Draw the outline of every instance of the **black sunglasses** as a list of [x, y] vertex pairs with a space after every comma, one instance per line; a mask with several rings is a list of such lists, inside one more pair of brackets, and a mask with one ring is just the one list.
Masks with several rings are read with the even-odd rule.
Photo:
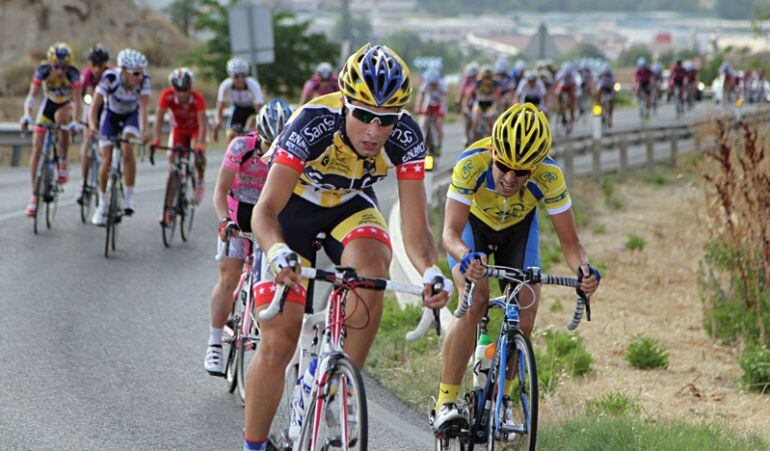
[[504, 174], [506, 174], [510, 172], [514, 173], [516, 177], [529, 177], [531, 174], [531, 170], [523, 170], [515, 169], [511, 168], [499, 161], [495, 159], [493, 159], [494, 164], [497, 168], [499, 170]]
[[345, 106], [352, 111], [351, 112], [354, 118], [366, 124], [370, 124], [374, 121], [377, 120], [380, 126], [385, 127], [394, 125], [401, 117], [401, 113], [377, 113], [362, 107], [356, 106], [351, 104], [345, 99]]

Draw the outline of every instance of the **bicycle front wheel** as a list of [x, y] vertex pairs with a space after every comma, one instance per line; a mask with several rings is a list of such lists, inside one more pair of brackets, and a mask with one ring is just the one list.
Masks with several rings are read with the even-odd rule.
[[[192, 191], [195, 189], [194, 184], [186, 183], [180, 189], [178, 197], [178, 207], [180, 218], [180, 234], [183, 242], [185, 242], [189, 239], [192, 228], [195, 209], [195, 205], [191, 202], [192, 196], [191, 198]], [[188, 176], [188, 181], [193, 180], [191, 172]]]
[[173, 172], [169, 174], [166, 188], [163, 199], [164, 199], [163, 219], [166, 223], [161, 226], [162, 232], [162, 238], [165, 247], [170, 247], [172, 242], [177, 220], [177, 216], [179, 212], [174, 206], [175, 202], [173, 200], [169, 205], [168, 200], [172, 191], [179, 187], [178, 172]]
[[50, 198], [50, 202], [46, 202], [46, 225], [48, 229], [51, 229], [53, 224], [55, 220], [56, 214], [58, 210], [58, 195], [60, 188], [58, 184], [55, 180], [51, 180], [48, 186], [49, 191], [51, 196]]
[[511, 408], [512, 418], [507, 421], [514, 431], [508, 433], [508, 439], [516, 443], [517, 449], [534, 451], [536, 443], [538, 416], [538, 384], [535, 358], [532, 346], [528, 338], [521, 331], [516, 331], [512, 338], [511, 352], [515, 353], [514, 368], [516, 372], [517, 384], [511, 396]]
[[118, 211], [119, 207], [118, 202], [118, 187], [119, 181], [116, 175], [111, 176], [109, 191], [109, 199], [107, 202], [107, 216], [105, 220], [106, 235], [104, 251], [105, 257], [109, 257], [110, 248], [114, 252], [116, 240], [117, 227], [120, 216]]
[[42, 208], [42, 202], [45, 202], [44, 197], [45, 186], [44, 181], [46, 177], [45, 162], [41, 155], [34, 191], [34, 194], [37, 200], [37, 206], [35, 214], [33, 218], [33, 232], [37, 235], [42, 219], [41, 214]]
[[98, 172], [95, 167], [95, 161], [89, 157], [86, 165], [85, 172], [81, 189], [80, 214], [82, 223], [87, 223], [91, 215], [95, 195], [95, 184], [92, 185], [92, 179], [94, 179], [94, 174]]
[[360, 372], [348, 357], [340, 355], [331, 363], [325, 379], [329, 385], [329, 395], [323, 398], [314, 397], [309, 407], [305, 412], [305, 419], [300, 440], [299, 450], [318, 449], [330, 449], [337, 448], [353, 450], [368, 450], [368, 415], [365, 391]]

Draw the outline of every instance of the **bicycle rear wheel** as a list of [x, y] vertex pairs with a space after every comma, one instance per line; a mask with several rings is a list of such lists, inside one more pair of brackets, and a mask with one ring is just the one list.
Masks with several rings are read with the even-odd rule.
[[105, 257], [109, 257], [110, 248], [113, 252], [115, 248], [117, 229], [117, 224], [119, 220], [118, 203], [118, 185], [119, 181], [114, 174], [111, 177], [109, 189], [109, 199], [107, 202], [107, 216], [105, 219], [105, 224], [106, 234], [104, 251]]
[[163, 218], [166, 223], [161, 226], [163, 243], [165, 247], [170, 247], [176, 226], [177, 216], [179, 212], [172, 201], [171, 205], [168, 205], [169, 194], [174, 187], [179, 187], [178, 174], [177, 172], [171, 172], [168, 177], [166, 189], [163, 196], [164, 201]]
[[191, 192], [195, 190], [194, 182], [192, 177], [192, 173], [188, 173], [188, 180], [192, 183], [185, 183], [183, 187], [180, 189], [178, 199], [178, 209], [180, 213], [180, 234], [182, 241], [186, 242], [189, 238], [192, 229], [195, 210], [195, 206], [191, 200], [192, 199]]
[[[330, 449], [337, 448], [353, 450], [368, 450], [368, 415], [364, 385], [359, 371], [348, 357], [340, 354], [330, 365], [326, 379], [329, 385], [329, 395], [322, 399], [314, 396], [305, 414], [305, 421], [303, 425], [299, 449], [303, 450], [312, 449], [315, 440], [318, 449]], [[314, 421], [317, 416], [318, 422]]]
[[46, 178], [46, 165], [43, 157], [41, 154], [34, 191], [35, 198], [37, 199], [37, 206], [35, 214], [33, 218], [33, 230], [34, 234], [38, 234], [40, 222], [42, 221], [41, 214], [42, 207], [40, 203], [45, 202], [45, 185], [44, 181]]
[[86, 166], [85, 173], [82, 185], [80, 209], [81, 221], [86, 224], [91, 216], [93, 208], [98, 200], [96, 194], [96, 186], [98, 182], [98, 173], [96, 160], [89, 157], [88, 162]]
[[48, 185], [48, 189], [50, 193], [51, 198], [50, 202], [46, 202], [46, 225], [48, 229], [51, 229], [53, 224], [55, 220], [56, 214], [58, 210], [58, 194], [61, 188], [59, 184], [55, 180], [50, 180]]
[[225, 377], [229, 394], [236, 389], [236, 350], [235, 341], [238, 337], [237, 330], [238, 332], [237, 324], [239, 324], [239, 317], [237, 317], [236, 305], [238, 301], [235, 299], [229, 316], [226, 322], [223, 333], [223, 355], [227, 356], [225, 371]]

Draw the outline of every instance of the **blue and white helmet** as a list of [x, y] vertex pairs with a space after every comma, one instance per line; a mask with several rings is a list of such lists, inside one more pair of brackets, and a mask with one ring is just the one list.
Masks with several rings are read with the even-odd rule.
[[332, 65], [327, 62], [321, 62], [317, 67], [315, 72], [320, 78], [325, 80], [331, 78], [333, 71]]
[[229, 76], [235, 76], [239, 74], [248, 74], [249, 70], [249, 66], [243, 59], [236, 57], [229, 59], [226, 65], [226, 70]]
[[426, 71], [423, 75], [423, 80], [428, 84], [430, 84], [438, 82], [440, 78], [440, 74], [436, 70], [432, 69]]
[[646, 58], [644, 57], [639, 57], [636, 62], [636, 67], [638, 68], [645, 67], [647, 64]]
[[523, 59], [519, 59], [515, 62], [514, 67], [514, 69], [517, 71], [522, 71], [526, 69], [526, 63]]
[[268, 142], [273, 142], [282, 131], [286, 123], [289, 119], [292, 113], [291, 107], [282, 99], [276, 98], [261, 107], [257, 117], [257, 128], [261, 138]]
[[610, 74], [612, 71], [610, 64], [605, 62], [605, 63], [602, 64], [601, 69], [601, 73], [604, 74]]
[[118, 67], [132, 69], [140, 68], [143, 69], [147, 67], [147, 60], [145, 56], [140, 52], [129, 48], [127, 48], [120, 51], [117, 56], [117, 63]]

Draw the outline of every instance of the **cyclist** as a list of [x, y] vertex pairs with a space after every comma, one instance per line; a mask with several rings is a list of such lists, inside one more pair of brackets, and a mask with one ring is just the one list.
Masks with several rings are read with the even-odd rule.
[[472, 142], [472, 120], [471, 112], [474, 102], [474, 90], [475, 82], [479, 72], [479, 64], [474, 61], [467, 65], [462, 81], [460, 81], [457, 105], [459, 110], [463, 113], [465, 129], [466, 145]]
[[534, 71], [528, 71], [519, 84], [514, 97], [516, 103], [530, 103], [542, 110], [545, 108], [544, 101], [546, 97], [547, 93], [545, 86]]
[[447, 111], [446, 101], [447, 95], [447, 88], [443, 79], [437, 70], [432, 69], [425, 72], [423, 78], [423, 82], [419, 90], [418, 100], [416, 104], [419, 109], [418, 114], [423, 115], [422, 131], [423, 129], [426, 136], [431, 119], [435, 122], [435, 129], [438, 136], [434, 137], [436, 149], [434, 149], [436, 156], [441, 156], [441, 148], [443, 141], [443, 120]]
[[[684, 68], [682, 60], [676, 60], [676, 62], [671, 66], [669, 80], [669, 91], [668, 95], [669, 101], [676, 93], [684, 102], [684, 86], [686, 75], [686, 69]], [[678, 102], [680, 98], [675, 98], [674, 101]]]
[[509, 74], [512, 81], [512, 85], [514, 90], [518, 88], [522, 80], [524, 80], [526, 73], [526, 64], [524, 60], [519, 59], [515, 63]]
[[500, 100], [498, 106], [502, 110], [507, 109], [512, 102], [512, 97], [517, 87], [518, 86], [513, 84], [513, 80], [508, 72], [509, 70], [508, 61], [502, 57], [495, 64], [494, 70], [495, 74], [495, 79], [498, 85], [499, 94], [498, 95]]
[[[260, 83], [254, 78], [248, 76], [249, 66], [244, 60], [236, 57], [231, 59], [227, 62], [226, 69], [229, 77], [221, 82], [218, 89], [213, 135], [214, 141], [218, 141], [218, 133], [222, 126], [222, 120], [226, 97], [233, 106], [227, 129], [234, 130], [246, 130], [253, 127], [250, 119], [255, 116], [264, 101]], [[228, 132], [228, 142], [235, 135]]]
[[[466, 279], [476, 284], [473, 303], [466, 315], [455, 322], [447, 333], [442, 353], [442, 368], [438, 400], [432, 418], [436, 432], [450, 425], [467, 426], [467, 420], [457, 408], [457, 397], [468, 360], [473, 351], [476, 326], [486, 311], [489, 297], [488, 281], [482, 275], [483, 266], [492, 252], [496, 264], [522, 269], [529, 266], [540, 266], [539, 245], [539, 230], [536, 208], [541, 200], [553, 223], [567, 263], [573, 270], [584, 274], [581, 287], [589, 296], [596, 291], [600, 277], [599, 272], [588, 264], [588, 258], [577, 234], [570, 197], [560, 167], [548, 156], [552, 138], [548, 118], [531, 104], [515, 104], [496, 119], [491, 136], [475, 143], [463, 152], [454, 167], [444, 218], [443, 243], [447, 251], [453, 277], [461, 294]], [[521, 310], [521, 330], [530, 336], [537, 311], [540, 288], [533, 286], [535, 298], [525, 289], [520, 294], [521, 305], [533, 307]], [[506, 380], [504, 402], [506, 406], [514, 384]], [[500, 281], [502, 291], [508, 282]]]
[[662, 65], [656, 61], [651, 67], [652, 74], [653, 78], [652, 91], [652, 103], [653, 111], [656, 111], [661, 98], [662, 98], [662, 93], [666, 91], [665, 84], [663, 69]]
[[[194, 76], [191, 70], [185, 67], [181, 67], [173, 70], [168, 76], [169, 87], [162, 91], [159, 97], [153, 136], [153, 145], [160, 145], [161, 128], [167, 111], [171, 110], [171, 132], [169, 136], [169, 147], [181, 147], [194, 149], [197, 177], [193, 202], [200, 203], [204, 192], [204, 173], [206, 162], [205, 153], [206, 149], [205, 145], [207, 132], [206, 101], [202, 94], [192, 88]], [[167, 193], [166, 205], [172, 205], [175, 195], [175, 188]], [[173, 170], [175, 154], [169, 152], [169, 171]], [[165, 226], [169, 221], [169, 212], [165, 212], [159, 222]]]
[[305, 82], [300, 103], [302, 105], [319, 96], [339, 91], [337, 78], [333, 71], [332, 65], [326, 61], [318, 65], [314, 74]]
[[646, 58], [642, 57], [639, 57], [636, 63], [635, 78], [635, 86], [636, 94], [640, 101], [640, 104], [645, 102], [648, 107], [647, 118], [649, 114], [649, 107], [651, 107], [652, 93], [653, 73], [647, 63]]
[[[24, 113], [20, 121], [21, 130], [26, 130], [31, 122], [37, 96], [42, 86], [44, 98], [40, 105], [36, 118], [36, 123], [68, 127], [69, 131], [60, 131], [58, 183], [68, 182], [68, 166], [67, 159], [70, 133], [77, 130], [76, 118], [80, 115], [81, 101], [81, 79], [79, 70], [71, 65], [72, 53], [68, 45], [61, 41], [50, 46], [47, 51], [47, 59], [36, 68], [24, 104]], [[47, 130], [43, 127], [35, 127], [32, 153], [30, 157], [30, 170], [33, 192], [35, 184], [37, 168]], [[26, 216], [34, 217], [37, 210], [37, 199], [33, 193], [25, 211]]]
[[718, 72], [722, 78], [723, 100], [724, 103], [730, 103], [736, 91], [736, 87], [738, 83], [736, 79], [735, 74], [728, 61], [723, 61], [718, 70]]
[[[325, 232], [324, 248], [333, 262], [354, 267], [359, 275], [370, 277], [386, 277], [391, 256], [390, 242], [385, 221], [378, 208], [372, 185], [387, 176], [388, 167], [396, 167], [405, 245], [411, 262], [423, 275], [425, 286], [425, 306], [440, 307], [446, 303], [453, 284], [435, 265], [437, 254], [428, 221], [424, 184], [424, 145], [419, 126], [404, 108], [411, 94], [409, 69], [400, 57], [386, 46], [366, 44], [348, 58], [339, 75], [340, 92], [322, 96], [301, 107], [294, 115], [273, 147], [273, 162], [262, 194], [252, 213], [252, 230], [259, 230], [258, 240], [261, 248], [266, 250], [266, 265], [269, 277], [291, 288], [283, 313], [260, 328], [261, 341], [247, 375], [244, 449], [264, 450], [271, 421], [281, 397], [286, 367], [294, 352], [300, 331], [307, 289], [299, 284], [298, 267], [295, 271], [288, 264], [299, 255], [305, 265], [314, 265], [313, 241], [319, 232]], [[349, 306], [363, 304], [348, 310], [348, 323], [361, 326], [347, 328], [345, 350], [357, 367], [362, 368], [380, 322], [383, 293], [361, 290], [347, 302]], [[255, 287], [257, 310], [263, 309], [270, 300], [272, 282], [266, 281]], [[437, 277], [444, 283], [444, 291], [431, 296], [429, 285]]]
[[581, 61], [578, 66], [578, 73], [580, 77], [580, 86], [579, 84], [580, 101], [578, 102], [579, 114], [581, 117], [585, 112], [586, 107], [589, 100], [593, 95], [594, 91], [593, 75], [591, 69], [587, 62]]
[[697, 98], [698, 71], [691, 60], [685, 60], [683, 63], [683, 67], [685, 71], [684, 76], [684, 87], [686, 94], [686, 98], [688, 107], [692, 108], [693, 105]]
[[[615, 77], [610, 65], [606, 63], [604, 63], [597, 77], [597, 84], [596, 103], [604, 108], [608, 108], [607, 121], [607, 125], [610, 129], [612, 126], [612, 121], [614, 105], [614, 97], [615, 91], [614, 87], [615, 83]], [[602, 96], [607, 96], [608, 100], [605, 106], [602, 101]]]
[[260, 108], [257, 119], [257, 131], [250, 132], [244, 136], [234, 138], [229, 144], [221, 166], [214, 190], [213, 202], [216, 215], [220, 218], [217, 241], [219, 252], [223, 252], [227, 242], [227, 253], [219, 264], [219, 278], [212, 292], [210, 305], [211, 317], [210, 333], [203, 367], [212, 375], [219, 376], [224, 375], [224, 361], [222, 353], [222, 339], [223, 329], [232, 306], [233, 293], [237, 286], [243, 269], [244, 261], [254, 250], [254, 268], [258, 269], [260, 265], [258, 249], [252, 250], [250, 240], [229, 235], [234, 231], [252, 232], [250, 223], [251, 213], [263, 188], [269, 167], [262, 157], [276, 138], [282, 131], [292, 112], [288, 104], [280, 99], [274, 99]]
[[[557, 73], [555, 78], [556, 82], [556, 95], [559, 100], [559, 108], [563, 110], [565, 125], [567, 130], [571, 130], [575, 120], [576, 92], [579, 81], [579, 75], [571, 63], [567, 62], [562, 66], [561, 70]], [[566, 100], [560, 100], [565, 96]]]
[[[100, 44], [96, 44], [88, 51], [87, 56], [90, 66], [83, 71], [82, 78], [82, 93], [86, 106], [83, 110], [83, 122], [88, 124], [89, 105], [93, 100], [95, 94], [95, 90], [103, 74], [109, 67], [107, 64], [110, 58], [108, 50]], [[86, 178], [86, 171], [88, 163], [88, 152], [93, 140], [90, 134], [86, 133], [84, 137], [83, 144], [81, 150], [81, 167], [82, 177]], [[77, 203], [81, 205], [83, 197], [82, 191], [77, 198]]]
[[[149, 142], [147, 123], [149, 96], [151, 92], [150, 76], [146, 73], [147, 59], [143, 54], [127, 47], [119, 52], [117, 58], [117, 68], [106, 71], [96, 89], [96, 93], [90, 108], [89, 133], [93, 139], [98, 126], [98, 133], [105, 137], [123, 136], [125, 138], [139, 138], [145, 143]], [[112, 158], [113, 142], [106, 139], [99, 139], [102, 161], [99, 173], [99, 208], [94, 212], [92, 223], [96, 225], [104, 225], [107, 206], [104, 199]], [[136, 169], [136, 163], [132, 143], [122, 143], [122, 150], [125, 167], [125, 214], [132, 215], [135, 209], [133, 199]], [[105, 106], [100, 117], [101, 105]]]
[[485, 66], [481, 68], [472, 92], [474, 103], [472, 110], [472, 125], [471, 132], [472, 140], [476, 140], [480, 138], [477, 134], [479, 127], [479, 121], [485, 121], [485, 130], [491, 129], [491, 125], [494, 113], [498, 108], [500, 91], [498, 82], [494, 78], [494, 74], [490, 66]]

